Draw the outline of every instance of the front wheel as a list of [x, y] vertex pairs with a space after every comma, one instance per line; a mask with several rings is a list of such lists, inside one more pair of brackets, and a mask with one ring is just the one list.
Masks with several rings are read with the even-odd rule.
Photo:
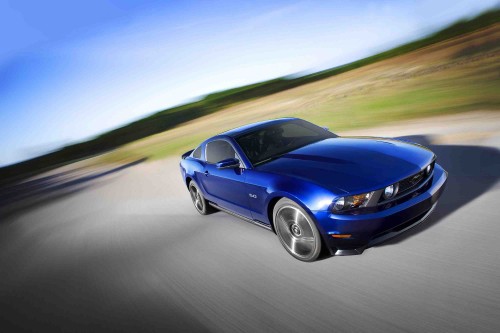
[[314, 222], [307, 212], [295, 202], [287, 198], [283, 198], [278, 201], [273, 210], [273, 221], [276, 232], [280, 241], [286, 250], [294, 257], [299, 260], [308, 262], [315, 261], [318, 257], [321, 251], [321, 236]]

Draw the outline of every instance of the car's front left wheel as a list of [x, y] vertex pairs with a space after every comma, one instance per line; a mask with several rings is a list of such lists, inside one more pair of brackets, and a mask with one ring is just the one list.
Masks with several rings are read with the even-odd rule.
[[273, 211], [273, 221], [276, 232], [281, 243], [289, 253], [297, 259], [308, 262], [315, 261], [321, 252], [321, 236], [314, 222], [307, 212], [295, 202], [286, 198], [282, 198], [276, 204]]

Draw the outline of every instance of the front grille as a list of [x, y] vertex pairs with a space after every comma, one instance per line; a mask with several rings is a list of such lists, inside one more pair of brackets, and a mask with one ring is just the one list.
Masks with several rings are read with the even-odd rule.
[[433, 173], [434, 166], [435, 162], [431, 163], [432, 168], [430, 173], [431, 174], [427, 175], [425, 169], [420, 171], [419, 172], [408, 177], [398, 182], [398, 189], [395, 197], [390, 199], [385, 199], [382, 194], [377, 202], [380, 204], [384, 204], [390, 202], [388, 205], [394, 204], [394, 200], [399, 198], [404, 197], [413, 192], [422, 185], [429, 180]]
[[432, 162], [431, 165], [432, 170], [430, 174], [426, 175], [425, 169], [415, 174], [400, 181], [398, 187], [399, 185], [398, 192], [396, 196], [397, 197], [398, 197], [407, 193], [416, 188], [425, 181], [432, 175], [432, 171], [434, 170], [435, 162]]
[[399, 187], [398, 194], [402, 194], [410, 190], [414, 187], [418, 186], [425, 178], [425, 171], [421, 171], [399, 182]]

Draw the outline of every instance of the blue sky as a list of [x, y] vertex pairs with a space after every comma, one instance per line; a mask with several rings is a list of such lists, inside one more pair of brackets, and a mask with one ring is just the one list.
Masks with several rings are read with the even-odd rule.
[[229, 0], [205, 1], [97, 0], [75, 1], [0, 0], [0, 166], [20, 161], [95, 135], [170, 106], [176, 105], [211, 92], [311, 69], [321, 69], [343, 64], [419, 37], [461, 18], [475, 15], [498, 4], [498, 0], [348, 1], [233, 1]]

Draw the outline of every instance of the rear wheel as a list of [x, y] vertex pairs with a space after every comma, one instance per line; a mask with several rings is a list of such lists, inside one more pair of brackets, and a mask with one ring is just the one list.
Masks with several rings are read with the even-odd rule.
[[211, 213], [215, 210], [208, 204], [208, 202], [204, 197], [201, 191], [194, 181], [189, 182], [189, 190], [191, 198], [196, 209], [201, 215], [206, 215]]
[[276, 232], [282, 244], [289, 253], [297, 259], [309, 262], [317, 259], [321, 251], [321, 236], [314, 222], [307, 212], [295, 202], [287, 198], [283, 198], [278, 201], [273, 210], [273, 221]]

